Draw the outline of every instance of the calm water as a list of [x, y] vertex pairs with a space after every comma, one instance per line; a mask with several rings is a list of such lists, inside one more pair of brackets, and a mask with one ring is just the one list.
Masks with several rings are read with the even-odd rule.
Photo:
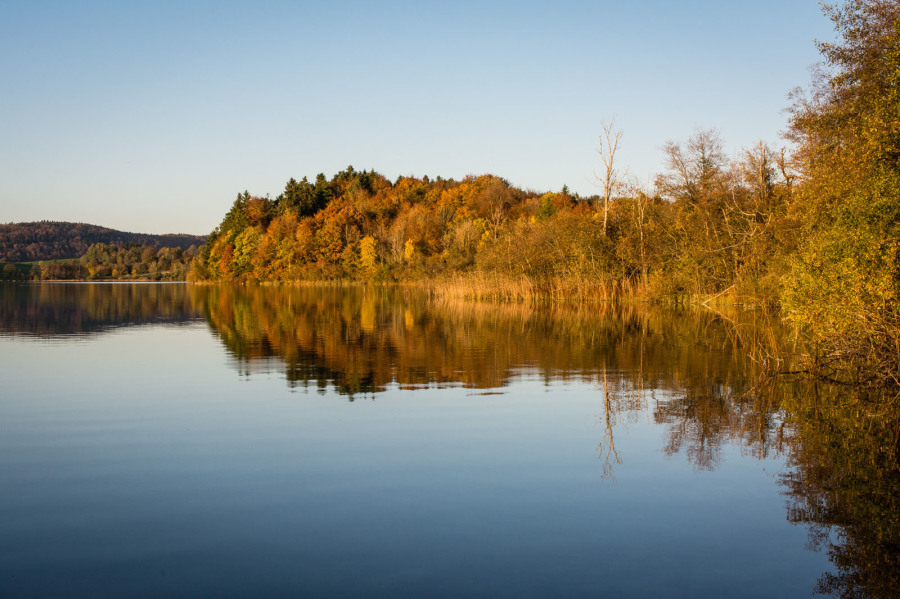
[[410, 291], [319, 288], [255, 289], [153, 285], [44, 284], [0, 287], [0, 595], [7, 597], [399, 597], [806, 597], [817, 591], [888, 597], [897, 591], [898, 478], [887, 418], [868, 420], [848, 392], [792, 382], [761, 389], [745, 346], [747, 325], [714, 315], [603, 306], [545, 309], [428, 300]]

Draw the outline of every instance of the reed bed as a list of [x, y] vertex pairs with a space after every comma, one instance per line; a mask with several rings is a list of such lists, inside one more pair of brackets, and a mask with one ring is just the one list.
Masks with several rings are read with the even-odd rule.
[[412, 284], [426, 287], [436, 296], [452, 297], [461, 299], [512, 302], [530, 301], [551, 302], [618, 301], [647, 300], [651, 299], [645, 288], [641, 286], [636, 286], [629, 280], [601, 280], [570, 276], [557, 276], [539, 280], [529, 277], [515, 277], [491, 273], [473, 272], [453, 275], [446, 277], [419, 281]]
[[741, 296], [733, 286], [719, 293], [711, 294], [675, 294], [663, 292], [653, 286], [626, 277], [621, 279], [572, 276], [555, 276], [539, 279], [526, 276], [510, 276], [496, 273], [470, 272], [409, 282], [405, 284], [427, 288], [433, 295], [481, 301], [522, 302], [644, 302], [677, 305], [691, 305], [714, 309], [729, 309], [736, 306], [752, 309], [768, 307], [768, 303], [755, 298]]

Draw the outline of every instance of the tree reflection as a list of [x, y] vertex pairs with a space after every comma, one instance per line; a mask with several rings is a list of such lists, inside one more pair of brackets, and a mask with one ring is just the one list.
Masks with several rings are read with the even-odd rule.
[[[603, 427], [603, 436], [597, 447], [600, 458], [603, 464], [602, 469], [603, 477], [609, 477], [613, 475], [613, 465], [623, 463], [615, 447], [614, 430], [616, 415], [624, 411], [622, 406], [616, 400], [614, 406], [610, 393], [606, 366], [603, 372], [603, 416], [601, 420]], [[617, 393], [616, 398], [621, 397]]]
[[783, 455], [788, 467], [778, 476], [788, 502], [788, 520], [809, 529], [811, 546], [827, 552], [835, 569], [821, 577], [815, 591], [841, 597], [900, 597], [900, 419], [896, 399], [846, 386], [831, 386], [804, 379], [764, 376], [781, 357], [783, 338], [772, 323], [757, 314], [727, 315], [706, 311], [660, 310], [638, 305], [590, 304], [578, 306], [468, 303], [432, 298], [420, 290], [398, 287], [237, 287], [162, 285], [0, 285], [0, 332], [17, 335], [89, 334], [124, 325], [157, 322], [185, 322], [201, 316], [220, 339], [242, 372], [278, 368], [292, 387], [332, 390], [351, 398], [398, 388], [455, 386], [490, 391], [524, 375], [550, 381], [581, 381], [596, 388], [599, 398], [597, 450], [603, 476], [613, 478], [615, 469], [628, 458], [615, 443], [622, 426], [647, 416], [664, 429], [663, 452], [686, 459], [698, 470], [713, 470], [722, 462], [725, 447], [736, 447], [757, 459]]
[[45, 283], [41, 284], [0, 284], [0, 333], [44, 337], [96, 334], [117, 327], [141, 324], [160, 323], [177, 324], [202, 317], [185, 284], [95, 283], [88, 284], [72, 283]]
[[836, 570], [822, 575], [816, 591], [843, 597], [890, 597], [899, 596], [900, 488], [897, 461], [899, 423], [895, 407], [849, 388], [828, 387], [805, 380], [764, 377], [780, 349], [772, 344], [780, 337], [771, 322], [706, 312], [675, 311], [608, 304], [542, 308], [519, 304], [494, 305], [429, 299], [426, 294], [403, 288], [249, 288], [209, 287], [197, 292], [209, 323], [246, 371], [276, 356], [290, 385], [330, 386], [343, 394], [377, 393], [394, 384], [404, 389], [457, 384], [484, 390], [503, 386], [524, 372], [537, 373], [547, 381], [579, 380], [594, 385], [602, 395], [598, 450], [603, 476], [613, 477], [615, 467], [627, 458], [615, 448], [616, 427], [649, 411], [654, 422], [665, 427], [665, 453], [682, 456], [700, 470], [713, 470], [721, 463], [724, 447], [735, 446], [758, 459], [784, 454], [789, 469], [779, 477], [789, 501], [788, 519], [809, 528], [812, 546], [827, 550]]
[[783, 396], [793, 432], [792, 449], [788, 456], [791, 469], [780, 478], [789, 500], [788, 520], [809, 526], [811, 547], [827, 550], [837, 572], [824, 574], [819, 581], [817, 592], [842, 597], [900, 597], [900, 470], [898, 466], [898, 444], [900, 440], [900, 420], [896, 409], [881, 392], [875, 393], [852, 388], [817, 385], [796, 386]]
[[481, 389], [501, 387], [526, 370], [550, 380], [580, 380], [606, 386], [608, 392], [624, 411], [641, 408], [620, 395], [624, 389], [681, 389], [701, 386], [712, 374], [719, 383], [709, 394], [731, 393], [731, 387], [745, 376], [746, 358], [728, 338], [715, 316], [685, 318], [685, 312], [608, 304], [570, 307], [558, 306], [541, 308], [523, 304], [482, 304], [431, 298], [414, 288], [264, 287], [241, 288], [212, 286], [197, 288], [194, 292], [211, 327], [246, 372], [271, 365], [270, 358], [277, 357], [291, 386], [327, 380], [341, 394], [376, 393], [393, 384], [403, 387], [438, 386], [455, 384]]

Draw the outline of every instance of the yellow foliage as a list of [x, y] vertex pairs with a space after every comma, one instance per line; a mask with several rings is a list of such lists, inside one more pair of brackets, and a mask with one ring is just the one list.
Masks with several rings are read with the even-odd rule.
[[375, 269], [377, 260], [377, 243], [375, 238], [371, 235], [363, 238], [360, 242], [360, 266], [363, 270], [371, 272]]
[[404, 247], [404, 260], [407, 262], [412, 262], [416, 255], [416, 249], [415, 245], [412, 240], [406, 240]]

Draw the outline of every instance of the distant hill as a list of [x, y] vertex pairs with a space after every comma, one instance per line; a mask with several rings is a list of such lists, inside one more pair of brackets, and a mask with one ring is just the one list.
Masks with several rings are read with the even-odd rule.
[[122, 245], [131, 243], [159, 247], [179, 247], [185, 250], [192, 245], [199, 246], [206, 242], [206, 237], [186, 234], [174, 234], [156, 235], [125, 232], [89, 224], [65, 222], [42, 221], [22, 223], [0, 224], [0, 262], [20, 262], [57, 259], [74, 259], [84, 254], [90, 245], [97, 243]]

